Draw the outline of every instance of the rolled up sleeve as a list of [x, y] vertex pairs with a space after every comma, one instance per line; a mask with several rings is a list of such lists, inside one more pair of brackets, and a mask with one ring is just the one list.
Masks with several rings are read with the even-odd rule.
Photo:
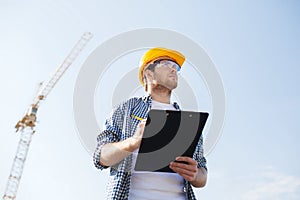
[[206, 159], [204, 156], [203, 143], [203, 138], [201, 134], [200, 140], [199, 138], [198, 144], [195, 151], [194, 158], [197, 162], [198, 164], [198, 168], [202, 167], [206, 169], [207, 172]]
[[104, 145], [110, 143], [112, 143], [120, 141], [120, 136], [122, 133], [121, 129], [118, 127], [122, 127], [124, 114], [121, 106], [118, 106], [112, 113], [110, 117], [106, 120], [105, 124], [104, 129], [97, 137], [97, 144], [96, 149], [93, 156], [93, 161], [96, 168], [102, 170], [108, 168], [107, 166], [104, 166], [100, 164], [100, 160], [101, 150]]

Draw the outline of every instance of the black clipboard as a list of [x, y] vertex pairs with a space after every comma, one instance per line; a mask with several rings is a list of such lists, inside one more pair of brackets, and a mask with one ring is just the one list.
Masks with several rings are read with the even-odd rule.
[[137, 157], [134, 169], [136, 171], [166, 172], [175, 172], [169, 168], [169, 163], [174, 161], [177, 156], [187, 156], [192, 158], [208, 117], [210, 113], [204, 112], [183, 111], [165, 110], [153, 110], [155, 109], [149, 111], [143, 136]]

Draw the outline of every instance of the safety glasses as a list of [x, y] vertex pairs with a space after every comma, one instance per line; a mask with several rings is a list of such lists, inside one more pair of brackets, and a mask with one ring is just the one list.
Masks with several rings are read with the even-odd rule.
[[180, 67], [176, 62], [169, 60], [159, 60], [158, 64], [156, 66], [157, 68], [166, 67], [171, 69], [175, 69], [177, 73], [179, 72], [181, 68]]

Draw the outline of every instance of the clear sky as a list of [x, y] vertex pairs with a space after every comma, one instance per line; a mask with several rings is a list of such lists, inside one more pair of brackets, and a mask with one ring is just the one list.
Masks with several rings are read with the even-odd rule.
[[1, 69], [0, 82], [2, 112], [0, 132], [0, 193], [2, 197], [19, 138], [14, 132], [14, 126], [30, 104], [36, 85], [41, 81], [46, 81], [62, 61], [83, 32], [90, 31], [95, 36], [57, 85], [39, 110], [37, 131], [33, 138], [17, 197], [22, 200], [30, 200], [103, 199], [108, 175], [108, 171], [101, 172], [94, 168], [90, 154], [85, 150], [77, 133], [73, 116], [73, 93], [77, 76], [84, 61], [93, 50], [106, 40], [120, 33], [135, 29], [153, 27], [176, 31], [187, 36], [204, 48], [215, 64], [222, 78], [226, 96], [226, 117], [222, 136], [213, 151], [207, 156], [209, 173], [207, 187], [200, 189], [195, 189], [198, 199], [253, 200], [277, 200], [288, 199], [295, 200], [300, 198], [300, 167], [299, 152], [300, 128], [299, 124], [300, 114], [299, 71], [300, 63], [300, 2], [295, 0], [281, 1], [277, 0], [229, 1], [195, 1], [166, 0], [140, 1], [136, 0], [110, 1], [61, 1], [53, 0], [37, 1], [31, 0], [22, 2], [0, 0], [0, 65]]

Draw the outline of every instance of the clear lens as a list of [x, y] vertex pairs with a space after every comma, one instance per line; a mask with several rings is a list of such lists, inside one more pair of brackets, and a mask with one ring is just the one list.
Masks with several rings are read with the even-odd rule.
[[157, 67], [161, 67], [165, 66], [163, 67], [173, 68], [178, 72], [179, 72], [181, 68], [180, 67], [178, 64], [172, 61], [168, 60], [161, 60], [159, 64], [158, 63]]

